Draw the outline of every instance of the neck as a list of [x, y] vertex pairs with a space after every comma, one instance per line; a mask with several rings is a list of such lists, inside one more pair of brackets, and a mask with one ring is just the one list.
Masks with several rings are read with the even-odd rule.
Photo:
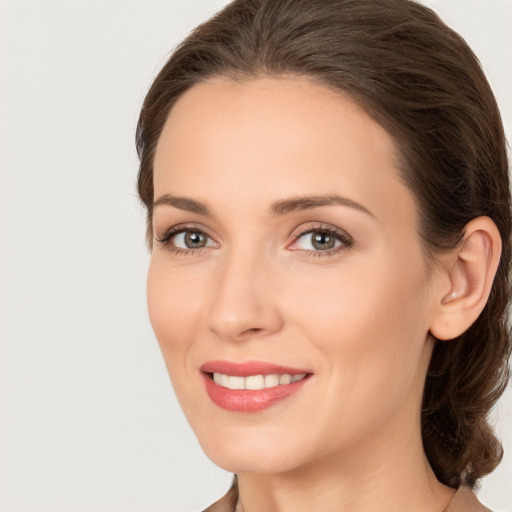
[[240, 499], [237, 512], [257, 512], [263, 510], [278, 512], [298, 512], [316, 510], [327, 512], [375, 512], [377, 504], [379, 512], [410, 512], [412, 506], [416, 512], [442, 512], [456, 492], [437, 481], [424, 453], [418, 422], [406, 436], [401, 425], [399, 438], [391, 434], [388, 439], [375, 439], [370, 444], [366, 439], [364, 453], [358, 445], [328, 458], [319, 459], [305, 467], [297, 468], [292, 471], [275, 474], [242, 473], [237, 476]]

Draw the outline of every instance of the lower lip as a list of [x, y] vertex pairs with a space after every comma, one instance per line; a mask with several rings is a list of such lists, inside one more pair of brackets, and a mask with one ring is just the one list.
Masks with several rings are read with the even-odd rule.
[[263, 410], [282, 400], [286, 399], [301, 389], [305, 382], [309, 379], [309, 375], [297, 382], [258, 390], [233, 390], [216, 384], [207, 374], [203, 374], [205, 380], [207, 393], [212, 401], [217, 405], [225, 410], [239, 412], [255, 412]]

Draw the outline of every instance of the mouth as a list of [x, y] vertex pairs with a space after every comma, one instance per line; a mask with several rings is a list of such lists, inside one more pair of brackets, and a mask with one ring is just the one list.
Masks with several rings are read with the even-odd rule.
[[246, 376], [247, 377], [230, 375], [214, 372], [205, 374], [218, 385], [233, 390], [237, 390], [244, 389], [257, 391], [258, 390], [274, 388], [278, 386], [288, 385], [302, 380], [312, 374], [304, 373], [292, 375], [290, 374], [272, 374], [264, 375], [262, 374]]
[[297, 369], [259, 362], [237, 363], [225, 361], [208, 362], [201, 367], [201, 371], [209, 398], [218, 406], [226, 410], [236, 412], [257, 412], [267, 408], [297, 393], [312, 376], [312, 373], [302, 369]]

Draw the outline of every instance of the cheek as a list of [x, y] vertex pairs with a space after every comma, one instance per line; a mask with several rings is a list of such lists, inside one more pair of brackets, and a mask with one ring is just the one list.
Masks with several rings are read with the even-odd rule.
[[[371, 334], [371, 341], [378, 343], [379, 336], [391, 332], [405, 332], [416, 326], [421, 327], [421, 315], [426, 313], [426, 286], [423, 272], [417, 268], [421, 265], [412, 265], [391, 259], [379, 262], [375, 257], [370, 265], [348, 265], [309, 275], [305, 272], [297, 272], [293, 279], [288, 280], [288, 304], [290, 308], [289, 314], [302, 319], [303, 324], [308, 326], [311, 331], [330, 333], [327, 339], [346, 339], [357, 332]], [[359, 335], [357, 339], [364, 341]]]
[[195, 387], [190, 385], [190, 379], [194, 372], [192, 357], [196, 339], [200, 339], [201, 313], [204, 308], [204, 292], [197, 276], [190, 272], [184, 272], [171, 267], [161, 254], [152, 257], [148, 273], [147, 288], [148, 310], [151, 323], [176, 395], [186, 416], [194, 423], [207, 423], [206, 419], [202, 417], [201, 404], [196, 402], [201, 395]]
[[418, 265], [393, 258], [379, 260], [374, 257], [372, 266], [349, 265], [334, 272], [317, 273], [314, 280], [297, 276], [293, 290], [290, 290], [289, 314], [299, 322], [309, 341], [329, 364], [327, 372], [340, 381], [341, 387], [350, 381], [352, 389], [364, 390], [384, 388], [397, 388], [411, 383], [418, 371], [428, 329], [427, 289], [420, 259]]
[[199, 324], [197, 317], [202, 307], [201, 302], [201, 282], [195, 277], [171, 268], [165, 262], [165, 258], [160, 255], [154, 255], [151, 260], [148, 274], [147, 287], [148, 310], [151, 323], [167, 364], [178, 361], [178, 359], [165, 357], [170, 354], [186, 351], [194, 337], [194, 331], [198, 328]]
[[414, 415], [420, 398], [424, 379], [426, 347], [425, 340], [428, 322], [423, 275], [414, 266], [398, 265], [383, 262], [370, 268], [362, 268], [319, 275], [313, 280], [296, 281], [297, 286], [290, 293], [290, 310], [308, 346], [304, 346], [304, 351], [313, 350], [320, 365], [318, 374], [325, 392], [322, 399], [323, 406], [316, 408], [314, 417], [311, 421], [311, 432], [322, 431], [323, 437], [335, 445], [369, 435], [385, 423], [398, 416], [410, 418]]

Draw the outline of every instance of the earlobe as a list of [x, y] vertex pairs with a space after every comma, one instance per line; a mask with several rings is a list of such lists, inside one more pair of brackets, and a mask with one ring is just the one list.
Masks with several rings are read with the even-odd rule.
[[461, 242], [452, 252], [449, 258], [448, 275], [448, 285], [441, 290], [436, 309], [430, 328], [430, 333], [438, 339], [447, 340], [455, 338], [467, 330], [479, 316], [487, 302], [498, 266], [501, 253], [501, 238], [494, 222], [489, 217], [478, 217], [467, 224], [464, 230], [464, 236]]

